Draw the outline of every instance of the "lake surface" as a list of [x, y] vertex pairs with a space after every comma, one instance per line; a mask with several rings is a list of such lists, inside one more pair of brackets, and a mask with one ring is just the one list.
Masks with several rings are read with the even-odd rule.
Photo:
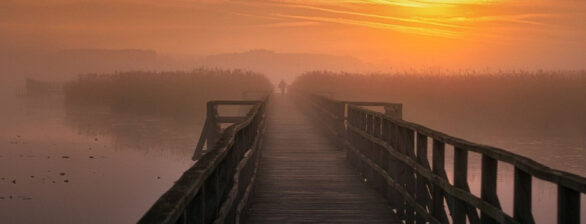
[[62, 98], [55, 97], [34, 100], [3, 98], [3, 106], [0, 112], [0, 216], [3, 223], [135, 223], [146, 211], [180, 176], [193, 163], [190, 158], [199, 134], [203, 117], [197, 118], [195, 122], [176, 121], [171, 119], [143, 116], [134, 116], [118, 114], [103, 108], [65, 108]]
[[[135, 223], [146, 211], [180, 176], [193, 163], [190, 159], [204, 119], [203, 115], [198, 115], [192, 120], [186, 121], [167, 118], [121, 114], [97, 107], [66, 107], [60, 97], [39, 99], [2, 98], [2, 108], [0, 114], [0, 218], [7, 223]], [[572, 136], [513, 135], [509, 133], [497, 133], [484, 131], [480, 128], [472, 130], [468, 128], [452, 129], [440, 126], [438, 130], [473, 141], [500, 147], [531, 158], [548, 166], [586, 176], [586, 154], [584, 138], [577, 139]], [[539, 223], [556, 223], [557, 186], [534, 178], [533, 183], [534, 216]], [[499, 162], [499, 176], [497, 189], [505, 213], [512, 214], [513, 199], [513, 166]], [[480, 196], [480, 155], [470, 152], [468, 180], [473, 194]], [[446, 147], [446, 169], [452, 182], [453, 148]], [[582, 194], [582, 214], [586, 214], [586, 198]], [[417, 121], [417, 119], [405, 114], [408, 120]]]

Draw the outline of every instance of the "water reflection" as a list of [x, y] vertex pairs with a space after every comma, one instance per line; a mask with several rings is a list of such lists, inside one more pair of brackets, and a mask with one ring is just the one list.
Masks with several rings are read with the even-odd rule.
[[190, 157], [199, 133], [200, 123], [203, 117], [198, 115], [186, 120], [117, 114], [102, 108], [65, 107], [60, 97], [33, 100], [13, 99], [3, 100], [3, 109], [0, 113], [4, 123], [0, 127], [0, 215], [2, 222], [11, 223], [131, 223], [136, 221], [156, 200], [192, 163]]
[[175, 118], [117, 113], [113, 112], [107, 108], [92, 106], [66, 106], [65, 119], [67, 126], [75, 130], [78, 134], [91, 137], [101, 135], [109, 136], [113, 141], [112, 147], [119, 149], [133, 149], [145, 152], [154, 153], [159, 153], [162, 149], [167, 154], [171, 154], [179, 158], [192, 156], [193, 150], [193, 146], [197, 140], [206, 115], [200, 114], [194, 114], [194, 116], [189, 118]]

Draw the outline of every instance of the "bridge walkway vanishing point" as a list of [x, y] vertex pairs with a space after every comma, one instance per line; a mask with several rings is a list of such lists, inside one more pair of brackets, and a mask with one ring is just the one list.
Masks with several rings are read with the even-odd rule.
[[[570, 173], [550, 168], [530, 159], [499, 148], [470, 142], [402, 119], [402, 105], [397, 103], [342, 101], [300, 91], [292, 92], [293, 97], [267, 96], [258, 100], [208, 101], [206, 120], [193, 157], [196, 161], [168, 191], [164, 193], [139, 221], [139, 223], [189, 224], [194, 223], [218, 224], [227, 223], [377, 223], [490, 224], [497, 223], [516, 224], [535, 223], [533, 216], [534, 196], [536, 192], [531, 188], [534, 178], [557, 185], [557, 224], [581, 224], [581, 199], [586, 192], [586, 178]], [[497, 191], [498, 178], [505, 178], [513, 183], [513, 214], [503, 211]], [[469, 153], [481, 157], [480, 195], [472, 194], [468, 181]], [[227, 106], [250, 107], [246, 116], [220, 116], [218, 108]], [[514, 165], [514, 177], [505, 177], [497, 171], [500, 163]], [[446, 156], [451, 157], [453, 181], [448, 180]], [[446, 155], [446, 147], [454, 152]]]
[[292, 100], [282, 96], [276, 96], [271, 99], [267, 120], [267, 132], [259, 169], [251, 212], [248, 223], [298, 223], [302, 222], [317, 223], [399, 223], [398, 219], [394, 216], [386, 201], [364, 182], [361, 176], [346, 159], [344, 151], [333, 145], [303, 113], [293, 104]]

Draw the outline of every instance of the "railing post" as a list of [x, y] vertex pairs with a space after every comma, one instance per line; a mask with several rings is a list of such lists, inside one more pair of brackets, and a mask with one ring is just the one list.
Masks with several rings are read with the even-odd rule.
[[398, 119], [402, 119], [402, 113], [403, 115], [402, 108], [402, 104], [390, 104], [392, 105], [388, 105], [384, 106], [385, 112], [385, 114], [393, 118]]
[[521, 223], [528, 224], [535, 223], [532, 213], [531, 209], [532, 205], [532, 188], [531, 175], [520, 169], [515, 166], [514, 177], [514, 219]]
[[[385, 161], [381, 160], [385, 157], [383, 155], [387, 153], [384, 148], [377, 144], [372, 144], [371, 151], [371, 158], [376, 164], [380, 166]], [[372, 136], [378, 139], [382, 139], [382, 131], [381, 127], [382, 123], [382, 118], [379, 116], [373, 116], [373, 131]], [[381, 175], [376, 175], [376, 172], [374, 176], [374, 181], [375, 189], [379, 192], [384, 192], [384, 190], [387, 186], [386, 182]]]
[[221, 131], [221, 129], [217, 121], [218, 112], [217, 109], [217, 105], [215, 102], [211, 101], [207, 103], [206, 123], [207, 122], [208, 123], [207, 130], [206, 129], [207, 135], [206, 133], [207, 140], [206, 138], [207, 144], [207, 150], [212, 150], [215, 145], [219, 139]]
[[[468, 187], [467, 181], [468, 163], [468, 151], [457, 147], [454, 147], [454, 186], [461, 189], [466, 190]], [[456, 224], [466, 224], [466, 210], [467, 204], [463, 201], [455, 198], [454, 205], [454, 214], [452, 215], [453, 223]]]
[[[405, 171], [401, 161], [393, 157], [390, 157], [389, 164], [390, 173], [393, 179], [403, 187], [405, 182], [405, 177], [403, 176]], [[397, 125], [390, 120], [388, 122], [388, 131], [386, 141], [387, 139], [388, 144], [396, 150], [400, 150], [399, 145], [400, 147], [399, 129], [398, 125]], [[396, 200], [396, 208], [397, 214], [400, 218], [405, 219], [406, 207], [406, 200]], [[402, 197], [398, 194], [398, 192], [394, 198]]]
[[[431, 201], [429, 186], [428, 182], [423, 176], [419, 175], [417, 177], [417, 184], [416, 182], [417, 188], [416, 197], [417, 203], [421, 205], [425, 208], [430, 208], [430, 199]], [[428, 156], [428, 137], [422, 134], [417, 133], [417, 160], [420, 165], [429, 170], [430, 168], [427, 156]], [[416, 218], [416, 223], [427, 223], [422, 214], [418, 214]]]
[[[433, 185], [432, 202], [432, 215], [436, 218], [442, 223], [448, 223], [448, 221], [444, 205], [444, 201], [445, 195], [444, 191], [437, 185]], [[432, 169], [433, 173], [438, 175], [443, 176], [442, 174], [445, 173], [445, 143], [435, 139], [433, 141], [433, 152], [432, 154], [433, 158]]]
[[[400, 147], [400, 151], [404, 154], [415, 160], [414, 132], [410, 129], [403, 127], [399, 128]], [[415, 174], [412, 167], [408, 166], [407, 164], [403, 164], [404, 170], [403, 168], [404, 174], [405, 186], [409, 194], [413, 197], [415, 197], [416, 191], [416, 183]], [[415, 222], [415, 209], [406, 202], [406, 223], [410, 224]]]
[[[483, 154], [482, 156], [481, 181], [481, 199], [487, 202], [500, 209], [501, 207], [498, 198], [496, 190], [497, 186], [497, 169], [498, 165], [496, 160], [488, 156]], [[481, 213], [481, 224], [489, 224], [498, 223], [498, 222], [484, 213]]]
[[[348, 105], [348, 120], [347, 118], [348, 125], [352, 125], [353, 126], [358, 127], [358, 114], [355, 110], [351, 109]], [[356, 146], [358, 145], [358, 141], [356, 136], [350, 129], [346, 129], [346, 136], [348, 140], [351, 145]], [[347, 158], [350, 162], [350, 163], [356, 167], [358, 167], [358, 161], [359, 159], [355, 157], [351, 150], [346, 150]]]
[[357, 127], [361, 129], [359, 130], [366, 131], [366, 123], [367, 125], [366, 118], [366, 114], [364, 112], [360, 111], [358, 112], [359, 118], [358, 122], [359, 122]]
[[[388, 173], [390, 177], [400, 184], [399, 161], [392, 156], [385, 152], [385, 157], [383, 157], [387, 160], [383, 162], [383, 166]], [[403, 214], [403, 200], [401, 200], [401, 195], [397, 191], [392, 188], [388, 188], [385, 196], [387, 196], [391, 203], [392, 208], [396, 209], [396, 213], [400, 216], [404, 215]], [[394, 125], [391, 120], [387, 119], [383, 119], [382, 138], [386, 142], [393, 147], [395, 143], [394, 138], [395, 133], [394, 130]]]
[[[368, 158], [373, 158], [372, 153], [375, 149], [376, 146], [371, 141], [367, 140], [369, 139], [363, 138], [363, 145], [360, 149], [364, 155]], [[366, 130], [365, 130], [368, 134], [373, 135], [374, 129], [374, 118], [372, 114], [366, 113]], [[372, 169], [365, 163], [364, 164], [364, 168], [363, 166], [364, 173], [367, 178], [367, 180], [374, 183], [375, 182], [374, 180], [376, 175]]]
[[335, 116], [336, 114], [338, 118], [339, 119], [335, 121], [335, 126], [336, 130], [338, 133], [338, 140], [341, 144], [342, 143], [347, 140], [347, 137], [345, 125], [346, 104], [342, 102], [337, 102], [335, 105]]
[[576, 224], [580, 223], [580, 197], [581, 197], [580, 193], [574, 190], [558, 184], [558, 206], [557, 210], [558, 216], [558, 224]]

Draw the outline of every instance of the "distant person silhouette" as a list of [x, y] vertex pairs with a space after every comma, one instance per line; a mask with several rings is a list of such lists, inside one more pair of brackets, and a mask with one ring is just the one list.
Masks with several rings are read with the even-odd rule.
[[281, 93], [283, 96], [286, 92], [287, 84], [284, 80], [281, 80], [278, 86], [281, 90]]

